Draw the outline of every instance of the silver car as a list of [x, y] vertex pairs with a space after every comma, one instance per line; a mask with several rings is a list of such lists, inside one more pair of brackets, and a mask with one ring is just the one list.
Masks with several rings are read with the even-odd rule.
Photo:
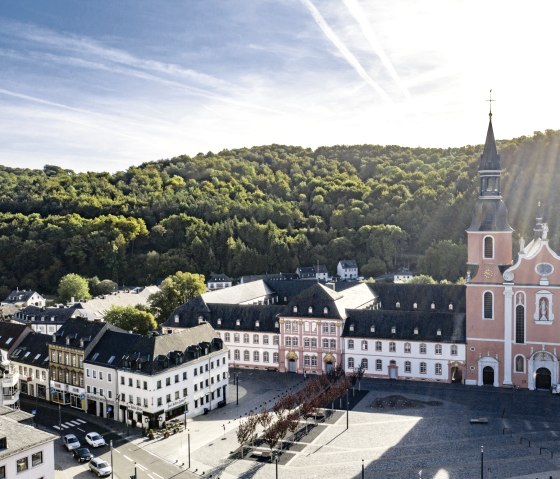
[[73, 450], [81, 447], [81, 445], [79, 441], [75, 435], [73, 434], [69, 434], [65, 436], [64, 435], [63, 440], [64, 446], [66, 447], [68, 451], [73, 451]]
[[109, 476], [112, 471], [111, 466], [104, 460], [100, 458], [92, 458], [89, 464], [89, 469], [93, 472], [97, 474], [97, 476], [102, 477]]

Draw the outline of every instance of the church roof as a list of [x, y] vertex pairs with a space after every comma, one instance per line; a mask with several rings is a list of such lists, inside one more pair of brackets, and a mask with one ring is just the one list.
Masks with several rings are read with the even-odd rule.
[[483, 153], [480, 159], [480, 170], [500, 170], [500, 156], [497, 152], [496, 142], [495, 140], [492, 123], [491, 119], [490, 119], [485, 143]]

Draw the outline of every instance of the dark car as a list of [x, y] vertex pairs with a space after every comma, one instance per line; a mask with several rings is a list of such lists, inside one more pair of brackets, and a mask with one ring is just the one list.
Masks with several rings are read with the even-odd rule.
[[86, 462], [90, 461], [93, 457], [93, 456], [88, 448], [80, 448], [73, 450], [73, 455], [80, 463], [82, 462]]

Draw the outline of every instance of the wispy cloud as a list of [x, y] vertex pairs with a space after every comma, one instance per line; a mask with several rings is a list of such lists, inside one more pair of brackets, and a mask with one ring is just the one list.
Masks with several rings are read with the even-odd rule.
[[356, 0], [343, 0], [346, 7], [361, 28], [362, 33], [372, 49], [372, 50], [379, 58], [393, 79], [397, 84], [406, 98], [410, 100], [410, 94], [398, 74], [389, 58], [386, 54], [373, 29], [364, 11], [360, 5]]
[[329, 25], [319, 11], [311, 1], [312, 0], [302, 0], [303, 3], [309, 11], [316, 23], [324, 34], [338, 50], [343, 57], [354, 69], [366, 83], [370, 86], [380, 95], [382, 99], [389, 103], [393, 103], [391, 99], [385, 91], [368, 73], [356, 57], [341, 40]]

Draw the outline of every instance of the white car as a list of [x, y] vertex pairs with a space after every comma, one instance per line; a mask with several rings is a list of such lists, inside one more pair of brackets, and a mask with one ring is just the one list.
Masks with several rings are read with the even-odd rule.
[[86, 434], [85, 439], [88, 444], [92, 447], [97, 447], [104, 446], [107, 444], [106, 443], [103, 437], [99, 434], [95, 432], [91, 432]]
[[81, 447], [81, 445], [79, 441], [75, 435], [73, 434], [69, 434], [65, 436], [64, 435], [63, 441], [64, 445], [67, 449], [69, 451], [73, 451], [73, 450]]
[[89, 463], [89, 469], [100, 477], [109, 476], [112, 471], [111, 466], [104, 460], [100, 458], [93, 458]]

